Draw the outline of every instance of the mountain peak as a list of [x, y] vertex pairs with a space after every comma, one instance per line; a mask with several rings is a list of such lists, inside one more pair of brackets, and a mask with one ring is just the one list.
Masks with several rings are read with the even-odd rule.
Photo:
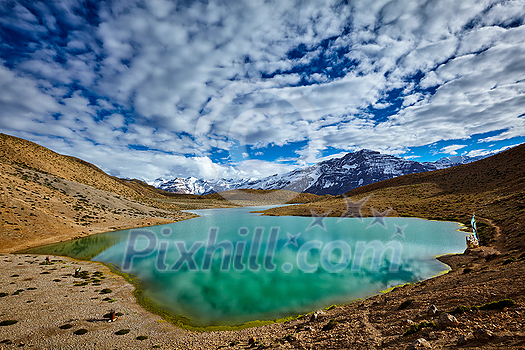
[[376, 151], [368, 149], [362, 149], [354, 153], [358, 153], [373, 154], [380, 154], [380, 152], [378, 151]]

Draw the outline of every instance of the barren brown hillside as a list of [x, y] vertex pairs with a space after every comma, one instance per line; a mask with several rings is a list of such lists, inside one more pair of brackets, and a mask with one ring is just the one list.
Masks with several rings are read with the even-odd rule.
[[119, 179], [108, 175], [94, 165], [77, 158], [61, 155], [29, 141], [6, 135], [0, 133], [0, 250], [6, 252], [37, 245], [44, 244], [105, 231], [173, 222], [193, 216], [179, 209], [187, 209], [232, 206], [221, 197], [214, 199], [203, 199], [198, 196], [178, 195], [159, 190], [140, 181]]
[[138, 180], [130, 180], [117, 178], [109, 175], [94, 165], [78, 158], [62, 155], [29, 141], [0, 133], [0, 162], [13, 166], [33, 170], [67, 180], [90, 186], [100, 190], [114, 193], [160, 208], [174, 210], [180, 209], [176, 204], [183, 204], [189, 200], [200, 198], [199, 196], [185, 195], [178, 195], [157, 189]]
[[33, 169], [39, 172], [57, 176], [66, 180], [77, 182], [103, 190], [108, 191], [129, 197], [136, 197], [137, 193], [116, 179], [109, 176], [92, 164], [76, 158], [62, 155], [29, 141], [0, 133], [0, 159], [3, 163], [24, 168]]

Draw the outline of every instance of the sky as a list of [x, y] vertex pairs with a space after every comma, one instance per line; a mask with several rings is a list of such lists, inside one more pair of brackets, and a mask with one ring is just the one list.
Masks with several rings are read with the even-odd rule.
[[81, 158], [115, 176], [146, 180], [193, 176], [206, 179], [262, 177], [288, 171], [362, 149], [369, 149], [417, 161], [432, 161], [452, 155], [481, 156], [525, 142], [525, 1], [454, 0], [422, 1], [333, 1], [329, 0], [279, 1], [212, 1], [119, 0], [111, 1], [20, 1], [0, 0], [0, 132], [33, 141], [56, 152]]

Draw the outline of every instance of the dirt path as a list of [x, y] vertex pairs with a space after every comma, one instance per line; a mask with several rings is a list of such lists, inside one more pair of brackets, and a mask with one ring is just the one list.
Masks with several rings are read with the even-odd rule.
[[495, 224], [494, 223], [492, 219], [477, 216], [475, 217], [484, 221], [489, 224], [489, 225], [495, 229], [494, 239], [494, 243], [498, 249], [502, 250], [504, 247], [504, 243], [505, 243], [501, 234], [501, 228]]

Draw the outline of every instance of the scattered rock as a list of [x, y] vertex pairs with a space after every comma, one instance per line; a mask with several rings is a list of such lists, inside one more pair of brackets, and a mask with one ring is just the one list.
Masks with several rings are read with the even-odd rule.
[[317, 310], [317, 311], [311, 314], [310, 318], [310, 322], [313, 322], [319, 319], [319, 316], [323, 315], [325, 313], [321, 310]]
[[415, 322], [409, 319], [403, 319], [401, 322], [401, 326], [409, 326], [415, 324]]
[[434, 340], [438, 339], [438, 336], [436, 332], [432, 331], [430, 333], [429, 331], [428, 337], [430, 340]]
[[419, 338], [407, 347], [407, 350], [414, 350], [422, 348], [432, 348], [430, 344], [427, 340], [423, 338]]
[[437, 315], [436, 314], [438, 310], [437, 307], [433, 304], [432, 304], [428, 307], [427, 311], [427, 314], [431, 316]]
[[437, 327], [439, 328], [456, 327], [460, 324], [459, 323], [457, 319], [453, 316], [448, 313], [443, 313], [439, 318], [437, 323]]
[[473, 335], [477, 340], [488, 340], [494, 337], [494, 333], [489, 330], [482, 328], [480, 328], [475, 331]]

